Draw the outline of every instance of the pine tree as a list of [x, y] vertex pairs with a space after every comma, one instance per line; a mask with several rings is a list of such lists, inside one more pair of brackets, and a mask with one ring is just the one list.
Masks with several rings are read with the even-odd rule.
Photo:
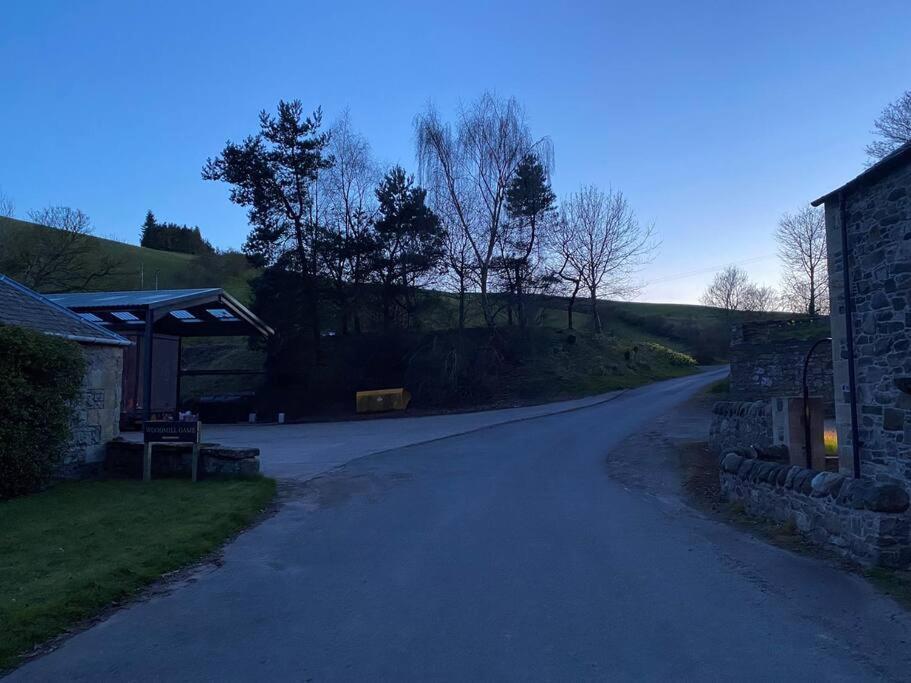
[[145, 220], [141, 227], [140, 242], [140, 246], [149, 246], [148, 242], [151, 238], [157, 225], [155, 217], [152, 211], [148, 210]]
[[504, 233], [501, 247], [502, 255], [500, 266], [509, 285], [516, 304], [520, 325], [525, 326], [527, 322], [525, 299], [535, 274], [532, 256], [540, 238], [540, 230], [548, 215], [553, 211], [556, 199], [546, 169], [535, 154], [527, 154], [520, 163], [507, 190], [507, 208], [513, 222]]
[[321, 332], [320, 321], [319, 272], [321, 261], [319, 250], [320, 225], [311, 191], [320, 171], [332, 166], [332, 159], [324, 153], [329, 137], [320, 131], [322, 114], [318, 108], [310, 117], [305, 116], [300, 101], [279, 101], [277, 116], [262, 111], [259, 118], [259, 132], [238, 143], [228, 142], [220, 155], [206, 162], [202, 175], [203, 179], [224, 182], [231, 186], [230, 198], [233, 203], [247, 208], [251, 230], [245, 245], [245, 252], [259, 264], [291, 273], [299, 279], [310, 326], [315, 357], [318, 352]]
[[413, 177], [407, 175], [403, 168], [396, 166], [389, 170], [376, 191], [379, 207], [380, 217], [375, 224], [375, 267], [382, 289], [384, 327], [388, 327], [392, 319], [393, 305], [401, 306], [407, 316], [413, 315], [415, 304], [415, 292], [418, 281], [436, 268], [443, 256], [446, 233], [438, 217], [425, 203], [426, 191], [414, 185]]

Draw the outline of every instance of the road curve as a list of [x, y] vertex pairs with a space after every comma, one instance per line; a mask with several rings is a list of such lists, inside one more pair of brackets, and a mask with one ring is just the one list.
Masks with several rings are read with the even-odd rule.
[[909, 615], [858, 578], [818, 561], [777, 549], [682, 506], [609, 479], [605, 460], [612, 448], [718, 376], [717, 372], [650, 385], [628, 392], [609, 402], [571, 412], [491, 427], [437, 441], [367, 456], [296, 488], [279, 512], [226, 547], [223, 564], [204, 568], [166, 594], [134, 604], [63, 643], [59, 649], [16, 670], [12, 681], [99, 680], [636, 680], [676, 679], [829, 680], [901, 679], [909, 669]]

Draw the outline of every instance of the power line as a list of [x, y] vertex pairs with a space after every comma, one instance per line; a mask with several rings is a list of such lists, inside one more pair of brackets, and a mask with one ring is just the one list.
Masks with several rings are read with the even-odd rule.
[[676, 274], [651, 280], [646, 282], [645, 286], [649, 286], [654, 284], [677, 280], [716, 271], [730, 266], [743, 265], [775, 258], [778, 254], [768, 254], [738, 261], [721, 264], [700, 269]]

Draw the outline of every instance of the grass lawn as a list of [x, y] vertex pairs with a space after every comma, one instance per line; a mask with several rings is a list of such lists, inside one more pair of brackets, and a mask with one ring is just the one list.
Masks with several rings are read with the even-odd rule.
[[141, 588], [163, 574], [200, 559], [250, 523], [269, 503], [275, 494], [274, 480], [257, 479], [192, 483], [184, 480], [80, 482], [62, 483], [44, 492], [0, 503], [0, 671], [15, 664], [19, 655]]

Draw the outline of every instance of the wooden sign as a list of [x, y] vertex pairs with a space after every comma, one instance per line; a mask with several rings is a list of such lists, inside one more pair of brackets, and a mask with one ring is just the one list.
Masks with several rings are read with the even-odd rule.
[[145, 443], [199, 443], [199, 423], [195, 421], [145, 421], [143, 425], [143, 438]]
[[151, 462], [153, 445], [175, 443], [192, 444], [192, 452], [191, 471], [192, 481], [197, 481], [198, 476], [199, 456], [201, 436], [201, 424], [197, 421], [145, 421], [143, 425], [144, 452], [143, 463], [143, 481], [151, 481]]

